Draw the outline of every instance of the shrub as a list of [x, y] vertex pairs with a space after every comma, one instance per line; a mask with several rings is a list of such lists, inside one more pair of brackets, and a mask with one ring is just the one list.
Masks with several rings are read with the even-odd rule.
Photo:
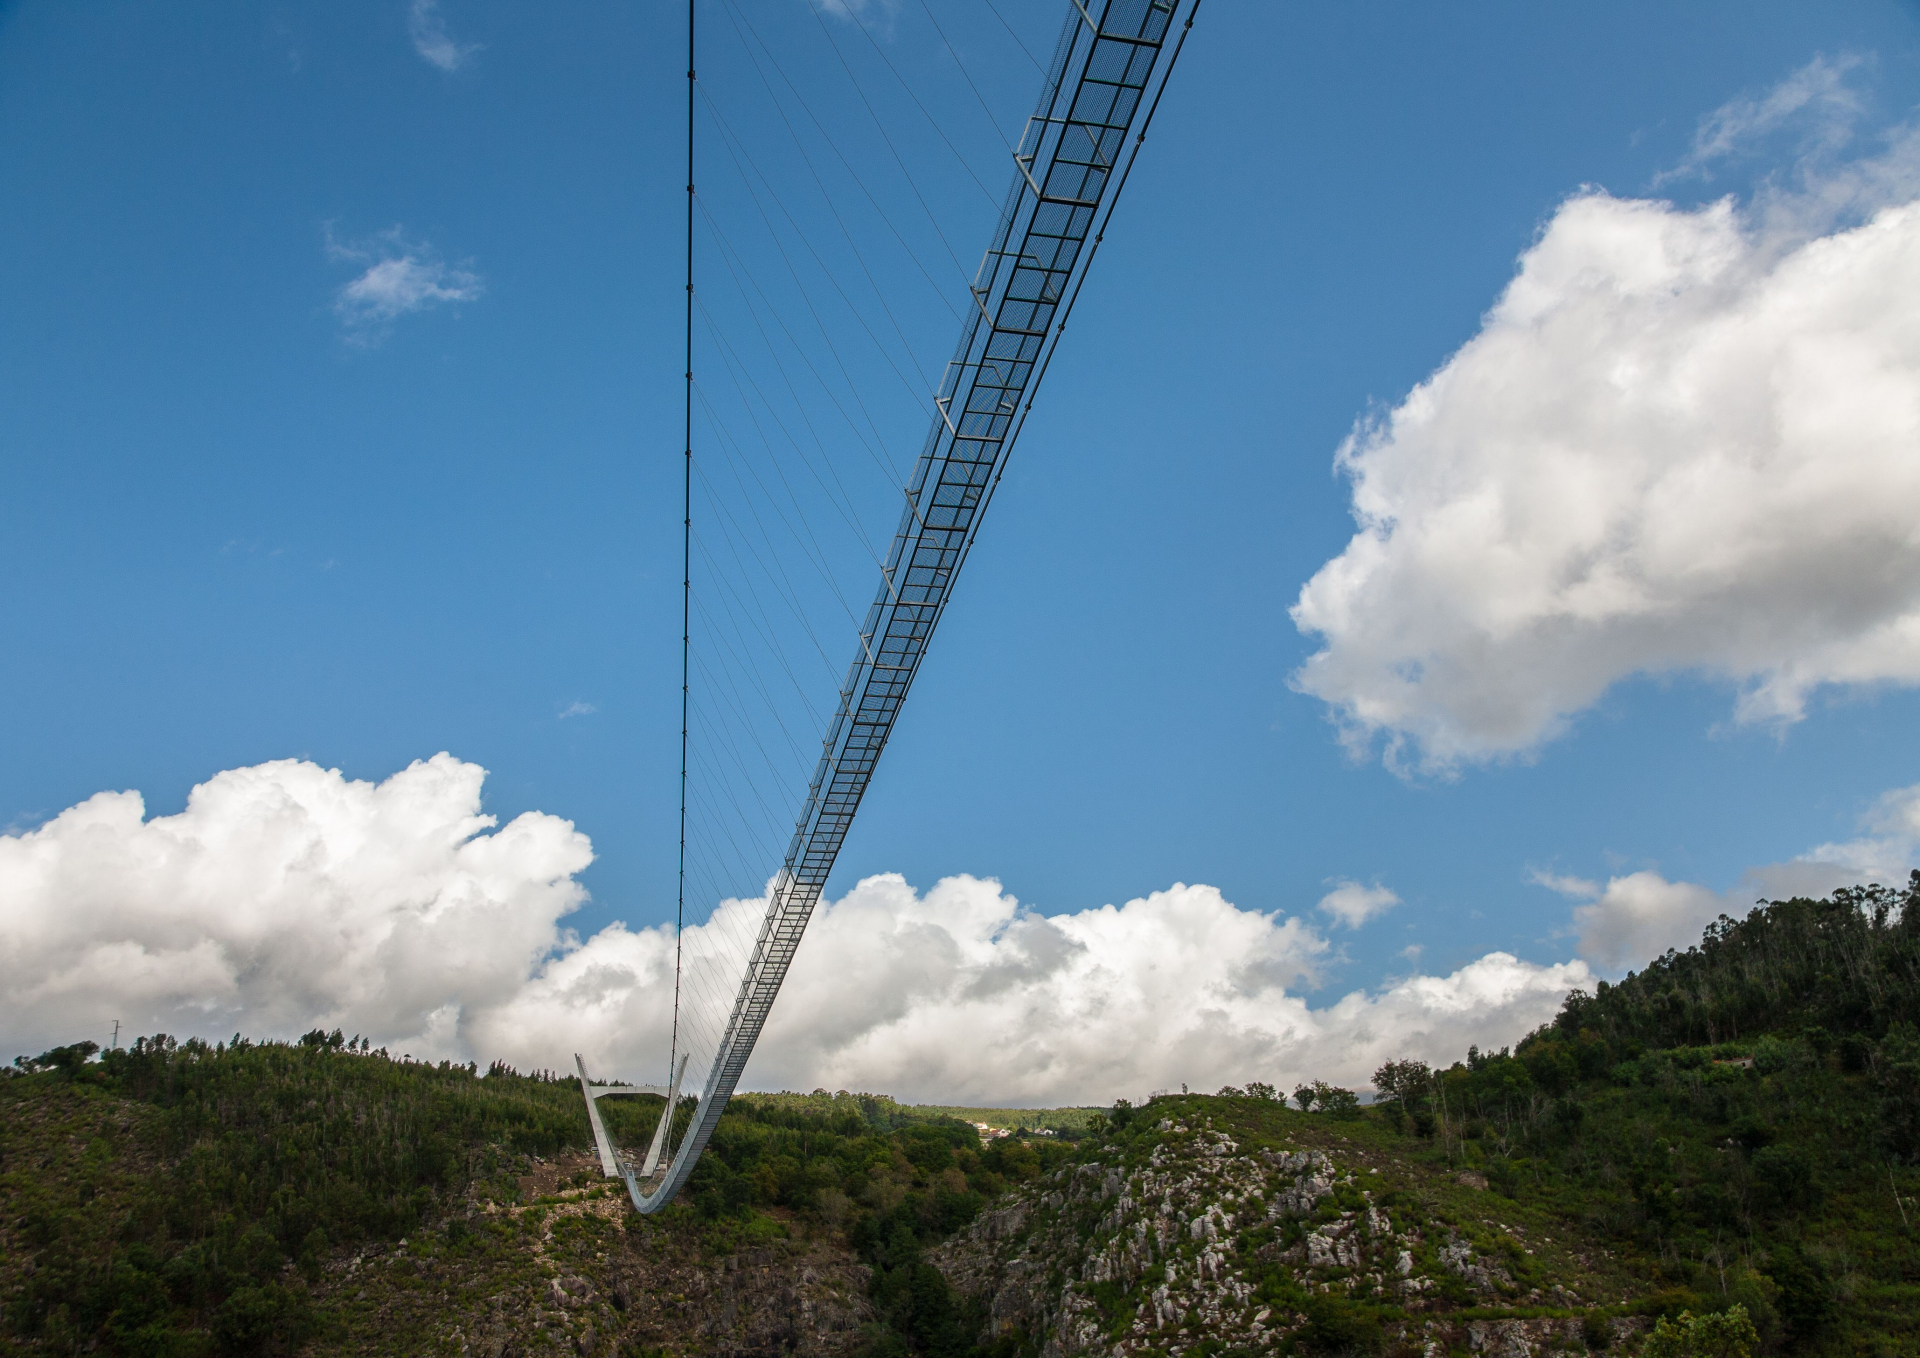
[[1752, 1153], [1751, 1165], [1755, 1179], [1764, 1189], [1769, 1205], [1785, 1208], [1806, 1208], [1819, 1200], [1819, 1190], [1812, 1154], [1802, 1146], [1768, 1145]]
[[275, 1282], [257, 1287], [242, 1287], [233, 1292], [214, 1314], [213, 1337], [220, 1352], [237, 1355], [263, 1353], [275, 1349], [296, 1350], [313, 1331], [313, 1317], [305, 1295]]
[[1676, 1320], [1660, 1319], [1640, 1350], [1640, 1358], [1750, 1358], [1759, 1338], [1744, 1307], [1737, 1304], [1722, 1312], [1698, 1316], [1683, 1311]]
[[1384, 1338], [1380, 1320], [1370, 1309], [1342, 1298], [1330, 1296], [1316, 1296], [1307, 1301], [1305, 1308], [1306, 1323], [1298, 1333], [1299, 1340], [1310, 1352], [1328, 1354], [1376, 1354], [1383, 1348]]
[[1296, 1087], [1293, 1097], [1303, 1111], [1320, 1111], [1342, 1120], [1350, 1120], [1360, 1116], [1360, 1106], [1357, 1095], [1353, 1091], [1332, 1086], [1320, 1079]]

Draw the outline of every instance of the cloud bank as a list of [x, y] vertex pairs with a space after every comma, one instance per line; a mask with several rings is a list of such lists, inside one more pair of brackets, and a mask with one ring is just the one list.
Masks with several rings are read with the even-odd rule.
[[1760, 900], [1825, 897], [1839, 887], [1876, 883], [1896, 888], [1905, 887], [1911, 867], [1920, 861], [1920, 784], [1883, 793], [1862, 823], [1868, 833], [1851, 841], [1821, 844], [1788, 861], [1749, 868], [1733, 886], [1721, 892], [1694, 883], [1671, 881], [1651, 868], [1615, 877], [1604, 882], [1535, 871], [1532, 880], [1579, 903], [1572, 913], [1580, 957], [1609, 974], [1640, 966], [1670, 949], [1685, 949], [1699, 943], [1704, 928], [1722, 915], [1742, 919]]
[[501, 829], [479, 809], [484, 770], [441, 753], [374, 785], [291, 759], [221, 773], [194, 789], [178, 815], [148, 819], [136, 792], [102, 792], [28, 833], [0, 837], [0, 922], [10, 943], [0, 964], [0, 1030], [18, 1046], [90, 1035], [117, 1016], [130, 1028], [224, 1037], [237, 1029], [290, 1036], [322, 1020], [446, 1049], [465, 1010], [506, 1003], [523, 987], [529, 967], [563, 941], [556, 922], [586, 899], [574, 877], [593, 857], [586, 837], [560, 818], [528, 812]]
[[[293, 759], [224, 772], [195, 788], [181, 814], [147, 819], [137, 792], [100, 793], [32, 831], [0, 837], [0, 1040], [21, 1053], [105, 1032], [116, 1017], [127, 1031], [291, 1036], [314, 1025], [365, 1034], [398, 1053], [562, 1068], [579, 1049], [598, 1070], [650, 1077], [663, 1062], [671, 1015], [674, 942], [671, 928], [612, 925], [581, 942], [562, 923], [587, 898], [576, 877], [593, 858], [588, 838], [562, 818], [530, 811], [502, 827], [480, 810], [484, 770], [441, 753], [376, 784]], [[1179, 885], [1124, 903], [1043, 918], [987, 879], [954, 876], [918, 893], [898, 875], [869, 877], [818, 911], [748, 1076], [751, 1087], [860, 1087], [927, 1101], [1108, 1101], [1164, 1088], [1318, 1076], [1357, 1085], [1387, 1056], [1454, 1059], [1469, 1043], [1500, 1046], [1545, 1020], [1590, 975], [1582, 962], [1542, 967], [1494, 952], [1446, 976], [1416, 976], [1315, 1009], [1294, 990], [1317, 982], [1330, 945], [1302, 920], [1238, 908], [1207, 885]], [[761, 903], [735, 900], [686, 935], [688, 1010], [710, 1030], [731, 996], [741, 938], [749, 938]]]
[[[1920, 683], [1920, 456], [1920, 203], [1887, 198], [1914, 195], [1915, 137], [1902, 132], [1892, 150], [1789, 193], [1769, 191], [1749, 210], [1727, 199], [1696, 209], [1584, 191], [1557, 209], [1475, 337], [1388, 413], [1360, 425], [1337, 453], [1360, 531], [1304, 585], [1290, 616], [1320, 647], [1292, 677], [1295, 688], [1325, 701], [1356, 752], [1381, 744], [1391, 765], [1436, 770], [1533, 752], [1615, 684], [1634, 675], [1694, 673], [1734, 685], [1736, 722], [1787, 726], [1821, 688]], [[1694, 155], [1702, 161], [1798, 110], [1850, 108], [1830, 63], [1704, 124]], [[1835, 228], [1838, 213], [1864, 218]]]

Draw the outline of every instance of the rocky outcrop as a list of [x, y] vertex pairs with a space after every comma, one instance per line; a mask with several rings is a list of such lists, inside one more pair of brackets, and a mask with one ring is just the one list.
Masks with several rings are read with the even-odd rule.
[[1442, 1354], [1461, 1347], [1500, 1356], [1585, 1350], [1581, 1316], [1452, 1324], [1452, 1312], [1518, 1303], [1580, 1306], [1577, 1294], [1557, 1284], [1554, 1299], [1518, 1278], [1505, 1255], [1405, 1203], [1390, 1210], [1370, 1185], [1382, 1182], [1370, 1172], [1310, 1147], [1246, 1148], [1208, 1122], [1194, 1128], [1167, 1120], [1141, 1145], [1065, 1169], [1008, 1197], [932, 1256], [957, 1288], [984, 1301], [989, 1332], [1039, 1338], [1044, 1358], [1181, 1352], [1205, 1339], [1259, 1353], [1307, 1327], [1318, 1298], [1375, 1303], [1372, 1315], [1390, 1315], [1403, 1351]]

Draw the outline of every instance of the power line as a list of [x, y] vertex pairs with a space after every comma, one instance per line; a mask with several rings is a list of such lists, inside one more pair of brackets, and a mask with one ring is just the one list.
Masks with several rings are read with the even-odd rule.
[[[751, 169], [792, 229], [795, 236], [806, 249], [830, 284], [907, 390], [918, 401], [923, 398], [922, 390], [913, 385], [868, 323], [865, 316], [855, 305], [838, 278], [796, 220], [784, 200], [773, 187], [766, 174], [753, 159], [740, 139], [725, 123], [709, 99], [707, 109], [722, 133], [723, 139], [756, 207], [804, 300], [808, 302], [809, 309], [830, 351], [841, 368], [842, 375], [874, 434], [876, 439], [884, 440], [859, 394], [858, 389], [826, 330], [825, 326], [799, 278], [790, 259], [779, 242], [772, 223], [759, 203], [759, 193], [745, 172]], [[902, 475], [897, 467], [883, 463], [883, 468], [896, 487], [902, 483]], [[747, 270], [743, 262], [741, 268], [746, 277], [752, 279], [751, 271]], [[715, 235], [720, 235], [718, 224], [714, 223]], [[756, 290], [762, 290], [756, 280]]]
[[[819, 172], [786, 111], [785, 107], [779, 98], [761, 66], [759, 57], [751, 45], [747, 45], [742, 34], [743, 45], [768, 96], [809, 173], [828, 211], [832, 216], [855, 261], [861, 270], [900, 342], [907, 361], [918, 369], [918, 365], [913, 355], [913, 347], [907, 337], [866, 261], [866, 253], [854, 239], [852, 233], [834, 200], [834, 196], [827, 188]], [[960, 315], [951, 305], [943, 292], [934, 284], [935, 294], [957, 321]], [[929, 283], [934, 282], [923, 266], [908, 248], [907, 253]], [[906, 245], [897, 228], [883, 215], [883, 221], [905, 249]], [[901, 377], [904, 384], [917, 395], [920, 389], [914, 386], [902, 372]], [[892, 364], [892, 357], [875, 336], [875, 344]], [[776, 62], [775, 68], [789, 88], [793, 88], [784, 71], [779, 69]], [[924, 384], [931, 386], [930, 380], [923, 371], [920, 375]], [[858, 185], [865, 194], [865, 186], [856, 179]], [[900, 372], [897, 363], [894, 371]], [[739, 28], [736, 21], [735, 27], [738, 34]], [[863, 315], [861, 324], [866, 324]], [[811, 110], [806, 110], [811, 118]], [[853, 305], [849, 299], [850, 310]]]

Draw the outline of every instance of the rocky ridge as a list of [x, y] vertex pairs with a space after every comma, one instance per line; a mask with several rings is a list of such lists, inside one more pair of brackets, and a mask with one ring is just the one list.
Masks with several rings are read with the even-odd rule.
[[1195, 1125], [1164, 1118], [1143, 1141], [1057, 1172], [1016, 1192], [931, 1256], [960, 1291], [983, 1300], [991, 1333], [1039, 1338], [1044, 1358], [1182, 1353], [1205, 1340], [1228, 1350], [1268, 1351], [1289, 1337], [1338, 1341], [1329, 1327], [1378, 1324], [1401, 1352], [1434, 1355], [1463, 1350], [1517, 1358], [1551, 1348], [1579, 1352], [1627, 1337], [1640, 1323], [1593, 1309], [1593, 1279], [1549, 1276], [1520, 1227], [1436, 1210], [1358, 1153], [1343, 1156], [1318, 1146], [1246, 1144], [1208, 1118]]

